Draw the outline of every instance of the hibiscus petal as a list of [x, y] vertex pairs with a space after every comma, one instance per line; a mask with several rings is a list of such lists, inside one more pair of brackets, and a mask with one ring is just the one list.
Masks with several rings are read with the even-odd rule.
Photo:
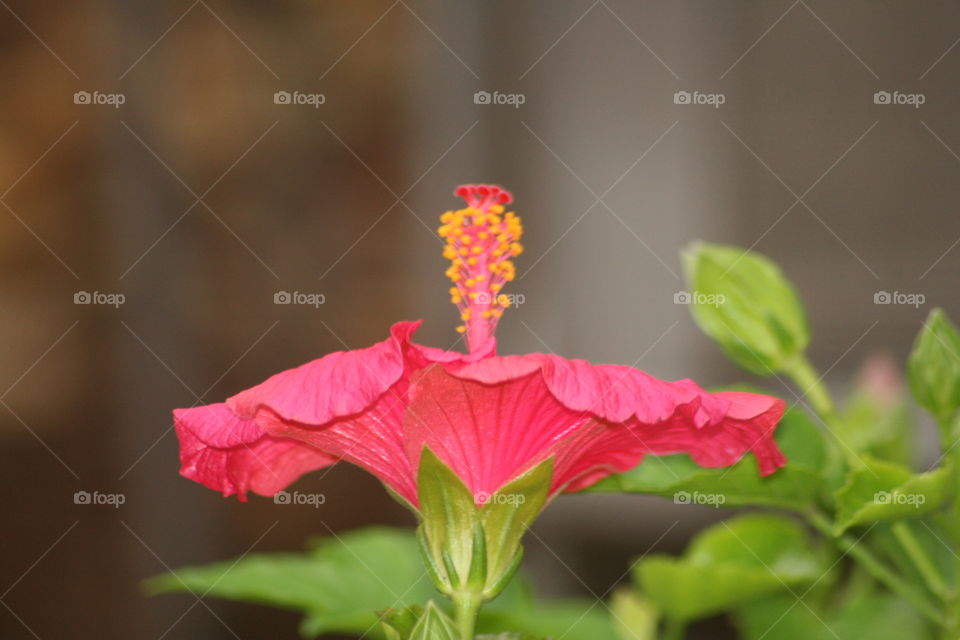
[[[548, 389], [541, 375], [534, 373], [495, 384], [486, 384], [454, 376], [442, 366], [435, 365], [415, 374], [411, 383], [410, 400], [405, 419], [407, 453], [415, 469], [425, 444], [460, 477], [473, 493], [492, 493], [517, 476], [554, 453], [580, 431], [596, 421], [590, 414], [570, 410], [557, 401]], [[554, 468], [552, 491], [566, 478], [567, 470], [562, 464]], [[576, 455], [561, 458], [567, 466], [577, 460]]]
[[659, 455], [686, 453], [698, 464], [705, 467], [722, 467], [734, 464], [748, 452], [754, 452], [761, 475], [769, 475], [785, 464], [786, 460], [773, 439], [774, 430], [785, 409], [785, 403], [780, 399], [758, 394], [734, 392], [723, 392], [716, 394], [729, 402], [730, 409], [721, 421], [699, 428], [693, 428], [682, 413], [662, 423], [653, 425], [632, 425], [635, 432], [652, 453]]
[[773, 431], [784, 410], [783, 400], [751, 393], [707, 393], [691, 381], [663, 382], [629, 367], [599, 366], [537, 355], [493, 358], [461, 367], [432, 367], [414, 377], [406, 423], [408, 454], [414, 462], [425, 443], [476, 492], [490, 493], [546, 457], [556, 457], [552, 490], [578, 491], [612, 473], [626, 471], [640, 463], [645, 454], [687, 453], [704, 467], [729, 466], [751, 451], [756, 455], [761, 473], [767, 476], [786, 462], [773, 439]]
[[240, 418], [223, 403], [173, 411], [175, 427], [180, 443], [181, 474], [227, 496], [236, 494], [243, 501], [248, 490], [268, 497], [286, 487], [303, 474], [326, 466], [335, 462], [335, 458], [299, 441], [269, 436], [252, 420]]
[[406, 406], [406, 377], [401, 380], [362, 412], [349, 416], [342, 417], [320, 426], [309, 425], [290, 421], [270, 411], [261, 411], [257, 417], [257, 423], [268, 433], [273, 436], [301, 441], [313, 448], [326, 452], [339, 459], [354, 463], [372, 473], [410, 503], [416, 506], [415, 472], [406, 451], [402, 424], [403, 416]]
[[401, 322], [393, 325], [391, 337], [370, 347], [356, 350], [335, 352], [296, 368], [276, 374], [265, 381], [228, 399], [226, 404], [241, 417], [254, 418], [263, 408], [285, 420], [308, 425], [322, 425], [337, 418], [361, 412], [369, 406], [399, 379], [404, 371], [404, 345], [419, 323]]
[[697, 427], [722, 419], [726, 414], [729, 402], [717, 394], [709, 394], [688, 379], [673, 382], [663, 381], [635, 368], [619, 365], [593, 365], [586, 361], [543, 354], [530, 354], [521, 356], [494, 357], [450, 369], [456, 376], [489, 384], [493, 384], [527, 375], [533, 371], [540, 369], [548, 387], [558, 401], [574, 411], [585, 411], [610, 422], [621, 423], [633, 418], [646, 423], [658, 422], [674, 415], [680, 406], [690, 405], [696, 409], [691, 416]]

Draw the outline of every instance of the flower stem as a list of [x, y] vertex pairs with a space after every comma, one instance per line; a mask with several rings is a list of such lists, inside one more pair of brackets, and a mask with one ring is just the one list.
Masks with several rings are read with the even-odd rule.
[[784, 370], [800, 389], [802, 395], [808, 398], [814, 410], [825, 420], [835, 417], [835, 410], [833, 401], [822, 382], [821, 378], [803, 353], [790, 360], [784, 367]]
[[478, 594], [467, 592], [458, 592], [452, 596], [453, 607], [456, 627], [461, 640], [473, 640], [474, 636], [476, 620], [482, 600]]
[[866, 570], [877, 580], [898, 595], [912, 603], [916, 609], [932, 621], [942, 626], [945, 620], [937, 607], [930, 603], [925, 595], [903, 580], [880, 562], [872, 552], [857, 540], [845, 535], [834, 538], [831, 525], [825, 516], [816, 511], [812, 511], [807, 514], [811, 524], [825, 536], [834, 540], [837, 545]]
[[[940, 422], [942, 449], [947, 459], [945, 463], [950, 465], [952, 477], [950, 485], [954, 489], [954, 493], [946, 513], [950, 534], [956, 537], [957, 533], [957, 522], [960, 518], [960, 470], [960, 456], [955, 447], [956, 419]], [[960, 558], [955, 553], [953, 587], [949, 592], [947, 608], [947, 618], [942, 638], [947, 639], [956, 638], [960, 632], [960, 576]]]
[[926, 583], [937, 596], [944, 598], [948, 596], [949, 590], [938, 570], [933, 564], [925, 550], [919, 543], [907, 522], [902, 520], [894, 522], [891, 526], [892, 532], [907, 555], [914, 564]]

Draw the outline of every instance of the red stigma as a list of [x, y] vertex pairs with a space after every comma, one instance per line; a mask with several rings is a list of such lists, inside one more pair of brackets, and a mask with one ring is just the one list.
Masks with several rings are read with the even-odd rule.
[[491, 206], [498, 204], [503, 205], [509, 204], [513, 199], [512, 194], [508, 191], [496, 185], [468, 185], [457, 186], [453, 194], [463, 199], [469, 207], [479, 210], [484, 210]]

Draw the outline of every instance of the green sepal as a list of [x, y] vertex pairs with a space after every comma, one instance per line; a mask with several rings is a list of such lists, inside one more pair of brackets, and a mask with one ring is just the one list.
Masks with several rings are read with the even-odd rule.
[[418, 534], [428, 570], [439, 590], [448, 595], [472, 593], [486, 599], [493, 598], [502, 590], [516, 570], [522, 556], [520, 542], [524, 532], [543, 507], [549, 492], [553, 467], [552, 459], [545, 460], [508, 483], [479, 504], [464, 482], [426, 446], [422, 452], [418, 476], [420, 528]]
[[479, 522], [474, 525], [474, 532], [472, 546], [472, 554], [470, 566], [470, 571], [467, 577], [466, 584], [469, 591], [474, 592], [483, 592], [486, 586], [487, 574], [487, 554], [486, 537], [483, 525]]
[[521, 563], [524, 553], [523, 547], [521, 545], [516, 551], [512, 561], [507, 570], [494, 582], [487, 586], [483, 594], [485, 599], [491, 599], [500, 593], [507, 585], [517, 572]]
[[448, 615], [441, 610], [433, 601], [429, 601], [422, 614], [410, 633], [409, 640], [458, 640], [459, 636], [453, 622]]
[[473, 540], [475, 528], [480, 524], [479, 512], [471, 492], [455, 473], [436, 456], [428, 447], [423, 447], [418, 474], [418, 491], [422, 536], [426, 543], [427, 555], [427, 565], [437, 568], [437, 588], [443, 593], [449, 595], [465, 586], [460, 581], [470, 575], [473, 562]]
[[553, 473], [553, 458], [540, 463], [502, 487], [490, 497], [480, 509], [480, 515], [487, 538], [489, 576], [486, 597], [493, 597], [499, 590], [494, 591], [490, 588], [503, 582], [502, 577], [512, 575], [519, 563], [520, 543], [524, 533], [543, 508], [549, 492]]
[[410, 637], [415, 626], [423, 614], [423, 608], [418, 605], [413, 605], [400, 609], [390, 609], [380, 612], [381, 620], [381, 627], [387, 640], [406, 640]]

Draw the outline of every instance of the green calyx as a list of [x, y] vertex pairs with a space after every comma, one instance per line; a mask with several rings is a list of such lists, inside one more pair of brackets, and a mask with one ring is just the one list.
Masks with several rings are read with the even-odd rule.
[[425, 448], [422, 453], [418, 475], [418, 491], [420, 524], [418, 538], [426, 566], [437, 588], [456, 602], [462, 601], [474, 607], [500, 593], [516, 571], [522, 557], [521, 536], [541, 510], [547, 498], [552, 477], [553, 459], [545, 460], [504, 486], [484, 500], [478, 501], [461, 479], [429, 449]]

